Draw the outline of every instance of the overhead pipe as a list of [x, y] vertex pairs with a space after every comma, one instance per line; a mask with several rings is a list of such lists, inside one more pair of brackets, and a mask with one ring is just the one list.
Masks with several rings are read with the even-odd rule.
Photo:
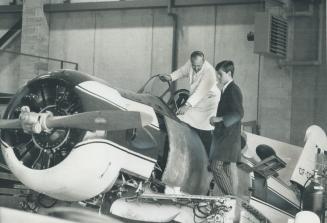
[[8, 14], [15, 13], [19, 14], [17, 13], [21, 14], [23, 12], [23, 8], [22, 5], [2, 5], [4, 6], [0, 6], [0, 14]]
[[[62, 12], [85, 11], [121, 10], [128, 9], [137, 9], [160, 8], [167, 8], [167, 1], [161, 0], [163, 1], [153, 0], [140, 0], [136, 1], [120, 1], [98, 2], [90, 2], [74, 3], [52, 4], [44, 4], [44, 11], [49, 13]], [[235, 5], [242, 4], [246, 5], [251, 4], [260, 4], [265, 0], [174, 0], [174, 8], [181, 7], [191, 7], [204, 6], [227, 5]], [[1, 6], [0, 11], [1, 13]]]
[[172, 19], [173, 23], [173, 28], [172, 45], [172, 56], [171, 67], [171, 71], [173, 71], [177, 69], [177, 56], [178, 52], [177, 43], [178, 39], [177, 38], [177, 33], [178, 17], [176, 13], [172, 12], [172, 9], [174, 5], [175, 0], [169, 0], [168, 3], [168, 9], [167, 7], [168, 17], [169, 15]]
[[[171, 72], [175, 71], [177, 68], [177, 62], [178, 50], [178, 46], [177, 42], [178, 40], [177, 36], [178, 26], [178, 18], [177, 14], [172, 11], [173, 6], [174, 8], [175, 0], [168, 0], [168, 6], [167, 10], [168, 16], [170, 16], [172, 18], [173, 26], [172, 46], [171, 57]], [[172, 82], [171, 85], [171, 91], [174, 92], [176, 91], [177, 85], [176, 87], [176, 82]]]
[[0, 50], [2, 50], [8, 47], [8, 45], [12, 43], [21, 33], [21, 30], [16, 30], [15, 33], [14, 32], [10, 38], [9, 37], [7, 41], [0, 46]]
[[22, 25], [22, 18], [21, 18], [0, 38], [0, 49], [4, 49], [21, 33]]

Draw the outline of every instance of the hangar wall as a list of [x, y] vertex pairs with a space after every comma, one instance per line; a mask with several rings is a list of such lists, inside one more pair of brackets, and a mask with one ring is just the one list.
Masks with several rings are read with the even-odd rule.
[[[138, 90], [149, 76], [160, 73], [169, 73], [171, 68], [172, 37], [173, 33], [171, 17], [167, 15], [167, 9], [142, 9], [138, 10], [123, 10], [84, 12], [53, 13], [49, 16], [50, 32], [50, 45], [49, 56], [75, 61], [80, 64], [80, 70], [108, 80], [113, 86], [122, 87], [134, 90]], [[244, 92], [246, 116], [245, 121], [256, 120], [257, 98], [257, 90], [256, 86], [258, 73], [258, 56], [253, 53], [253, 43], [246, 40], [246, 34], [254, 28], [254, 13], [262, 9], [262, 5], [227, 5], [214, 7], [195, 7], [179, 8], [175, 10], [178, 17], [178, 56], [178, 66], [184, 64], [193, 50], [203, 50], [208, 61], [214, 64], [224, 59], [233, 59], [237, 65], [235, 79], [240, 85]], [[186, 87], [185, 82], [181, 81], [177, 87]]]
[[[178, 27], [177, 31], [178, 41], [177, 58], [178, 66], [182, 65], [187, 59], [191, 51], [198, 49], [204, 50], [208, 61], [214, 64], [224, 59], [231, 59], [235, 61], [236, 67], [235, 79], [243, 90], [244, 97], [245, 115], [244, 122], [258, 119], [262, 135], [287, 142], [302, 145], [305, 128], [314, 123], [318, 124], [327, 130], [327, 119], [325, 114], [327, 110], [325, 89], [327, 84], [326, 71], [326, 59], [323, 66], [315, 66], [281, 67], [276, 59], [258, 55], [253, 53], [253, 42], [246, 41], [246, 36], [249, 31], [254, 31], [254, 12], [265, 10], [264, 4], [227, 5], [177, 8], [173, 10], [178, 16]], [[57, 13], [52, 13], [47, 16], [50, 31], [49, 38], [49, 57], [58, 58], [78, 62], [80, 70], [105, 79], [114, 86], [137, 90], [149, 76], [159, 73], [169, 73], [171, 68], [172, 36], [173, 36], [172, 19], [167, 13], [167, 9], [135, 9], [127, 10], [93, 11]], [[295, 17], [290, 19], [291, 37], [290, 56], [296, 55], [300, 59], [309, 59], [315, 57], [317, 49], [309, 47], [317, 40], [317, 26], [308, 26], [309, 17], [303, 18]], [[16, 92], [18, 74], [15, 57], [6, 55], [5, 59], [0, 60], [2, 67], [0, 85], [3, 92]], [[4, 32], [16, 21], [18, 14], [1, 14], [0, 32]], [[19, 39], [10, 46], [20, 51], [20, 43]], [[58, 69], [58, 65], [49, 63], [50, 70]], [[180, 81], [177, 87], [186, 87], [185, 81]], [[326, 24], [324, 30], [324, 39], [326, 39]], [[325, 49], [322, 55], [326, 58]]]
[[[318, 1], [313, 7], [312, 11], [310, 16], [298, 16], [290, 18], [291, 22], [293, 22], [294, 30], [292, 58], [295, 61], [303, 61], [310, 62], [310, 65], [305, 65], [302, 62], [301, 65], [293, 66], [292, 71], [292, 99], [291, 138], [291, 142], [294, 142], [299, 145], [303, 145], [305, 132], [310, 125], [315, 124], [320, 126], [327, 130], [326, 103], [326, 88], [327, 84], [326, 73], [324, 70], [325, 65], [325, 47], [322, 46], [326, 44], [325, 28], [326, 21], [325, 10], [320, 10], [324, 8], [325, 1], [321, 1], [321, 5]], [[294, 1], [294, 8], [300, 11], [310, 11], [307, 3], [299, 1]], [[319, 37], [320, 31], [324, 36]], [[318, 18], [322, 12], [322, 19]], [[319, 51], [323, 54], [319, 57]]]
[[315, 119], [316, 123], [323, 127], [326, 131], [327, 127], [327, 93], [326, 95], [327, 89], [327, 58], [326, 54], [327, 48], [327, 20], [326, 22], [327, 6], [326, 1], [322, 1], [324, 2], [324, 7], [323, 5], [324, 11], [323, 23], [322, 28], [323, 28], [322, 33], [323, 34], [322, 39], [322, 47], [321, 45], [322, 53], [322, 66], [320, 66], [320, 72], [318, 73], [316, 94], [317, 94], [316, 102]]
[[[0, 86], [0, 92], [7, 93], [15, 93], [17, 89], [18, 85], [17, 86], [19, 71], [19, 56], [6, 53], [0, 53], [0, 79], [1, 77]], [[0, 14], [0, 36], [4, 35], [10, 27], [14, 25], [18, 20], [20, 15], [14, 13], [12, 14]], [[15, 41], [8, 45], [6, 49], [19, 52], [21, 43], [19, 36]], [[0, 115], [4, 109], [5, 109], [6, 105], [0, 105]]]
[[[17, 89], [17, 85], [19, 69], [19, 59], [17, 55], [14, 55], [6, 53], [0, 53], [0, 67], [1, 67], [0, 71], [1, 77], [0, 86], [1, 92], [12, 93], [14, 93]], [[0, 36], [4, 35], [10, 27], [14, 25], [18, 20], [21, 16], [18, 14], [12, 13], [14, 14], [0, 14]], [[9, 50], [16, 51], [20, 52], [20, 37], [19, 37], [9, 45], [6, 49]]]
[[292, 93], [291, 95], [292, 87], [292, 74], [288, 69], [284, 68], [280, 68], [276, 59], [274, 58], [265, 57], [261, 56], [260, 60], [261, 62], [259, 88], [259, 117], [258, 121], [261, 135], [282, 141], [286, 142], [290, 142], [291, 126], [291, 119]]
[[[258, 120], [261, 134], [279, 140], [299, 145], [303, 145], [303, 139], [306, 128], [315, 123], [327, 128], [327, 122], [321, 107], [325, 105], [324, 83], [327, 83], [322, 66], [281, 66], [275, 58], [260, 56], [253, 53], [253, 42], [246, 41], [246, 34], [250, 31], [254, 31], [254, 14], [258, 11], [269, 10], [269, 4], [265, 9], [263, 4], [221, 5], [214, 7], [192, 7], [178, 8], [174, 11], [178, 16], [178, 41], [177, 58], [178, 66], [182, 65], [189, 56], [190, 52], [196, 49], [200, 49], [204, 51], [208, 61], [214, 64], [224, 59], [232, 59], [236, 65], [236, 73], [235, 78], [244, 92], [245, 121]], [[134, 90], [138, 89], [149, 76], [159, 73], [169, 73], [171, 65], [172, 29], [172, 20], [163, 9], [145, 9], [141, 10], [126, 10], [93, 12], [51, 13], [50, 18], [50, 56], [80, 61], [81, 69], [107, 80], [115, 86], [128, 88]], [[317, 6], [313, 17], [289, 17], [291, 31], [289, 53], [292, 60], [313, 60], [317, 54], [317, 37], [319, 28]], [[178, 88], [187, 87], [186, 81], [179, 81]], [[296, 7], [306, 9], [306, 3], [297, 3]], [[81, 40], [77, 40], [74, 32], [82, 36]], [[66, 41], [59, 41], [62, 37]]]

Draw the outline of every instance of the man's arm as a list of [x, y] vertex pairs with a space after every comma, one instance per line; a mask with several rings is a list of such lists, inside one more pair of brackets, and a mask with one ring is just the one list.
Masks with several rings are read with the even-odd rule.
[[174, 81], [184, 77], [187, 77], [189, 73], [190, 67], [191, 69], [191, 64], [189, 60], [188, 62], [178, 69], [172, 73], [171, 74], [167, 74], [159, 75], [159, 79], [162, 81]]
[[231, 95], [229, 105], [230, 103], [230, 112], [224, 116], [223, 117], [223, 121], [225, 126], [228, 127], [234, 124], [242, 119], [244, 115], [244, 112], [242, 103], [243, 99], [242, 98], [242, 94], [239, 88], [237, 87], [231, 91]]
[[231, 93], [230, 102], [229, 101], [231, 111], [227, 114], [221, 117], [211, 117], [210, 120], [210, 124], [214, 126], [215, 126], [216, 123], [223, 122], [226, 128], [231, 126], [242, 119], [244, 115], [244, 112], [242, 103], [243, 99], [242, 98], [242, 94], [239, 88], [235, 88]]
[[187, 61], [184, 65], [172, 73], [168, 75], [170, 75], [172, 81], [174, 81], [184, 77], [187, 77], [189, 74], [189, 72], [191, 68], [191, 62], [189, 61]]
[[210, 124], [213, 126], [215, 126], [215, 124], [220, 122], [224, 120], [223, 119], [222, 117], [216, 117], [214, 116], [210, 118]]
[[188, 103], [192, 106], [194, 106], [204, 98], [212, 87], [215, 85], [216, 85], [216, 81], [215, 74], [211, 72], [207, 73], [205, 73], [201, 79], [199, 84], [196, 88], [192, 95], [188, 98], [187, 103]]

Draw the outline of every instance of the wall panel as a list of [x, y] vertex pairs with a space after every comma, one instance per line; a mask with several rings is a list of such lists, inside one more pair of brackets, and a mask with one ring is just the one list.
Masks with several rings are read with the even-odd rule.
[[[95, 22], [95, 12], [80, 12], [76, 13], [59, 13], [51, 14], [49, 23], [50, 25], [49, 56], [50, 57], [76, 62], [79, 63], [79, 70], [91, 74], [95, 73], [93, 69], [94, 63], [94, 44]], [[60, 68], [58, 63], [50, 63], [50, 70], [56, 69]]]
[[[167, 15], [167, 10], [163, 9], [154, 9], [153, 12], [154, 19], [153, 24], [153, 28], [152, 32], [153, 38], [151, 50], [151, 75], [162, 74], [167, 74], [171, 72], [172, 63], [173, 45], [173, 21], [172, 17]], [[167, 88], [169, 86], [165, 83], [159, 82], [161, 81], [157, 79], [152, 82], [151, 88], [147, 89], [150, 92], [155, 95], [160, 96]], [[169, 97], [168, 93], [166, 97]]]
[[152, 35], [152, 31], [153, 17], [152, 10], [124, 10], [122, 11], [102, 11], [96, 13], [96, 19], [95, 52], [94, 71], [95, 75], [109, 81], [113, 86], [122, 87], [132, 90], [138, 90], [149, 76], [151, 73], [151, 61]]
[[[0, 78], [1, 76], [0, 86], [1, 92], [15, 93], [18, 87], [18, 83], [19, 65], [20, 60], [19, 56], [13, 54], [5, 53], [0, 53]], [[0, 14], [0, 36], [4, 35], [20, 18], [20, 14]], [[20, 36], [16, 36], [18, 37], [4, 49], [12, 51], [20, 51]]]
[[260, 78], [260, 116], [259, 121], [261, 129], [261, 135], [286, 142], [290, 142], [291, 120], [292, 96], [292, 76], [287, 69], [281, 69], [278, 64], [275, 58], [266, 57], [261, 60], [262, 62], [262, 70]]
[[[212, 64], [214, 60], [214, 51], [215, 27], [215, 7], [194, 7], [192, 8], [179, 8], [176, 12], [178, 16], [178, 56], [177, 58], [178, 66], [182, 66], [189, 58], [191, 53], [195, 50], [199, 50], [203, 51], [207, 60]], [[178, 82], [178, 88], [188, 88], [188, 80], [182, 80]]]
[[[167, 73], [171, 72], [173, 25], [172, 18], [167, 15], [166, 9], [143, 9], [141, 10], [118, 10], [63, 14], [59, 17], [59, 13], [53, 13], [51, 17], [51, 33], [50, 51], [62, 58], [74, 60], [80, 63], [82, 70], [90, 72], [99, 77], [107, 80], [114, 86], [135, 90], [139, 89], [147, 78], [158, 73]], [[259, 56], [253, 53], [254, 43], [246, 40], [247, 33], [254, 30], [254, 18], [255, 12], [263, 10], [262, 5], [251, 5], [227, 5], [200, 7], [191, 7], [179, 8], [172, 10], [177, 14], [178, 22], [178, 46], [177, 50], [178, 66], [182, 65], [189, 59], [190, 53], [194, 50], [203, 50], [207, 60], [214, 65], [221, 60], [230, 59], [234, 61], [236, 66], [235, 79], [243, 91], [245, 114], [244, 121], [251, 121], [257, 119]], [[289, 76], [284, 70], [280, 70], [275, 60], [271, 59], [264, 60], [262, 56], [261, 60], [262, 90], [262, 105], [259, 106], [262, 111], [262, 130], [265, 135], [284, 140], [289, 139], [290, 123], [290, 107], [288, 103], [290, 87]], [[79, 42], [74, 40], [72, 33], [83, 35], [87, 38]], [[188, 88], [187, 80], [178, 82], [177, 88]], [[63, 37], [63, 42], [69, 42], [70, 49], [63, 49], [64, 44], [58, 40]], [[272, 120], [273, 115], [277, 115], [277, 119]], [[285, 129], [284, 133], [280, 133], [279, 129]], [[281, 91], [273, 91], [280, 87]], [[273, 106], [278, 106], [275, 110]]]
[[215, 64], [223, 60], [232, 60], [235, 64], [235, 81], [241, 88], [243, 95], [245, 115], [242, 121], [249, 121], [256, 120], [257, 116], [257, 102], [258, 80], [259, 59], [258, 55], [253, 53], [254, 42], [249, 42], [246, 37], [248, 32], [254, 31], [254, 16], [255, 12], [260, 11], [262, 7], [259, 5], [228, 5], [217, 7], [216, 26], [215, 55]]

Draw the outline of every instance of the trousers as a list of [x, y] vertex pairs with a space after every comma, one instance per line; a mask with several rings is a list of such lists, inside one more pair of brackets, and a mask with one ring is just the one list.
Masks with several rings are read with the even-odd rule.
[[192, 129], [196, 131], [200, 138], [205, 148], [206, 152], [209, 158], [210, 151], [212, 140], [212, 131], [208, 130], [204, 130], [198, 129], [191, 127]]
[[217, 160], [212, 160], [210, 166], [213, 173], [214, 180], [216, 183], [218, 187], [218, 192], [219, 190], [222, 194], [223, 195], [233, 195], [233, 188], [231, 172], [230, 162], [226, 162]]

